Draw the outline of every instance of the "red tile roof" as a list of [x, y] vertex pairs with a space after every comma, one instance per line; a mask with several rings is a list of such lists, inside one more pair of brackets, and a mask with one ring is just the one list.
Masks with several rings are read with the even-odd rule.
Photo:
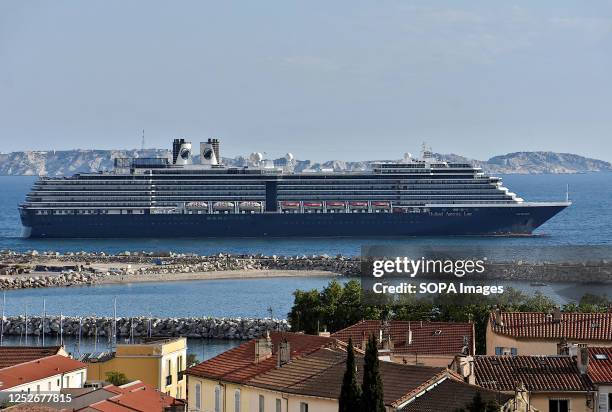
[[[261, 374], [249, 380], [246, 385], [301, 395], [335, 399], [339, 399], [343, 377], [346, 367], [346, 353], [343, 349], [335, 348], [322, 348], [282, 366]], [[386, 405], [395, 406], [411, 393], [419, 388], [426, 382], [440, 380], [449, 375], [449, 371], [445, 368], [408, 365], [389, 362], [380, 362], [380, 370], [384, 391], [384, 400]], [[357, 352], [356, 356], [358, 381], [363, 380], [363, 356]]]
[[512, 395], [506, 394], [472, 385], [452, 379], [446, 379], [429, 390], [412, 399], [407, 405], [399, 410], [403, 412], [436, 412], [445, 411], [466, 410], [468, 405], [470, 405], [477, 393], [481, 393], [482, 399], [486, 402], [493, 401], [502, 406], [514, 397]]
[[[388, 331], [394, 346], [394, 353], [409, 353], [447, 355], [466, 354], [473, 354], [474, 349], [474, 325], [470, 323], [399, 321], [388, 321]], [[351, 337], [354, 345], [360, 346], [363, 340], [373, 333], [377, 338], [380, 336], [381, 322], [376, 320], [365, 320], [335, 333], [331, 336], [345, 342]], [[412, 344], [407, 343], [408, 330], [412, 330]], [[464, 352], [466, 345], [468, 350]]]
[[163, 412], [164, 408], [175, 404], [184, 406], [184, 402], [162, 393], [156, 390], [151, 386], [140, 381], [136, 381], [131, 383], [117, 387], [118, 386], [109, 385], [99, 390], [105, 391], [109, 393], [117, 393], [105, 399], [84, 407], [80, 407], [77, 411], [94, 410], [105, 412], [121, 412], [125, 411], [152, 412]]
[[53, 376], [81, 369], [86, 369], [86, 365], [76, 360], [60, 355], [53, 355], [47, 357], [5, 368], [0, 370], [0, 390], [4, 390]]
[[539, 312], [501, 312], [498, 320], [494, 311], [490, 317], [490, 326], [495, 333], [519, 338], [540, 338], [612, 341], [612, 313], [561, 313], [560, 321], [555, 321], [551, 314]]
[[0, 346], [0, 369], [16, 365], [22, 363], [27, 362], [49, 356], [58, 354], [62, 346], [42, 347], [10, 346]]
[[[271, 333], [274, 351], [273, 358], [254, 364], [255, 348], [255, 339], [187, 370], [188, 375], [239, 383], [250, 386], [303, 395], [334, 399], [339, 399], [342, 378], [345, 370], [346, 354], [343, 344], [335, 339], [310, 335], [287, 333]], [[396, 407], [413, 392], [422, 390], [422, 387], [450, 376], [456, 376], [445, 368], [408, 365], [381, 361], [380, 368], [384, 390], [385, 404]], [[276, 352], [281, 339], [286, 339], [290, 344], [292, 354], [290, 362], [278, 368]], [[356, 353], [358, 379], [362, 380], [363, 364], [363, 355]]]
[[290, 344], [292, 359], [303, 356], [325, 346], [332, 346], [338, 342], [334, 338], [291, 333], [272, 332], [270, 336], [273, 347], [273, 353], [271, 357], [255, 364], [255, 344], [256, 340], [252, 340], [197, 365], [187, 369], [186, 374], [238, 383], [245, 383], [253, 377], [276, 367], [278, 346], [282, 339], [286, 339]]
[[477, 385], [493, 390], [514, 391], [519, 383], [523, 383], [528, 391], [535, 392], [582, 391], [589, 391], [594, 390], [587, 374], [581, 374], [574, 358], [567, 356], [476, 356], [474, 362], [474, 368]]
[[612, 347], [589, 347], [588, 350], [589, 355], [588, 374], [593, 382], [599, 384], [612, 384]]

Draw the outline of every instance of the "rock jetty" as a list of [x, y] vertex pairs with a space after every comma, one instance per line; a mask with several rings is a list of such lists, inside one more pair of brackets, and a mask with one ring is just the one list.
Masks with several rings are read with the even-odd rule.
[[284, 256], [254, 254], [242, 255], [219, 254], [206, 256], [194, 254], [165, 252], [167, 253], [135, 252], [126, 251], [115, 255], [109, 255], [102, 252], [70, 252], [64, 253], [31, 251], [23, 253], [3, 250], [0, 254], [0, 290], [31, 288], [61, 287], [98, 284], [113, 278], [128, 281], [136, 281], [143, 275], [168, 275], [166, 279], [171, 280], [173, 274], [217, 272], [230, 271], [251, 271], [272, 270], [329, 272], [349, 276], [360, 276], [360, 260], [356, 257], [352, 257], [320, 255]]
[[[240, 340], [252, 339], [261, 336], [267, 331], [290, 331], [290, 326], [286, 320], [270, 319], [238, 318], [186, 317], [176, 318], [118, 317], [116, 323], [117, 337], [157, 337], [180, 336], [191, 338], [235, 339]], [[46, 336], [60, 336], [60, 330], [63, 336], [72, 336], [97, 337], [101, 339], [107, 338], [113, 334], [113, 317], [67, 317], [51, 316], [44, 318], [44, 330]], [[26, 333], [26, 318], [22, 316], [4, 317], [3, 331], [4, 335], [20, 336], [24, 337]], [[30, 338], [41, 336], [43, 328], [43, 317], [27, 317], [27, 333]]]

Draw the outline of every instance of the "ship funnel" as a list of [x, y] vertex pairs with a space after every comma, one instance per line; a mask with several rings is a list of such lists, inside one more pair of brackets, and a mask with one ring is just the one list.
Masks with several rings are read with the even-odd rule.
[[208, 139], [208, 142], [200, 142], [200, 161], [202, 165], [206, 165], [210, 166], [219, 164], [219, 139]]
[[185, 141], [185, 139], [174, 139], [173, 144], [173, 164], [180, 165], [186, 165], [192, 163], [192, 146], [190, 142]]

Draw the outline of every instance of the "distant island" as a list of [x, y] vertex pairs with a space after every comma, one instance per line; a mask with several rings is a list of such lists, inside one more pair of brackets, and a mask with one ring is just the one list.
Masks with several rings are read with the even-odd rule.
[[[113, 169], [114, 157], [168, 157], [170, 152], [160, 149], [133, 150], [76, 150], [54, 151], [25, 151], [0, 154], [0, 175], [33, 175], [66, 176], [81, 172], [95, 172]], [[497, 174], [533, 174], [556, 173], [576, 173], [612, 171], [612, 164], [606, 161], [589, 158], [574, 154], [536, 151], [538, 152], [518, 152], [495, 156], [485, 161], [465, 157], [453, 154], [435, 154], [436, 159], [454, 162], [468, 162], [481, 167], [485, 172]], [[370, 169], [372, 163], [385, 160], [363, 161], [330, 160], [323, 162], [316, 162], [309, 160], [294, 160], [292, 164], [295, 171], [300, 172], [305, 170], [312, 171], [330, 170], [339, 171], [357, 171]], [[241, 167], [248, 164], [248, 156], [238, 156], [234, 158], [222, 158], [225, 165]], [[273, 159], [276, 165], [283, 164], [284, 159]]]

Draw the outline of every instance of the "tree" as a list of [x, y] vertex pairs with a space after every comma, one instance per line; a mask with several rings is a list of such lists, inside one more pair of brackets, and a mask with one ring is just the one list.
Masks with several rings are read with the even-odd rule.
[[129, 383], [130, 381], [124, 373], [116, 371], [111, 371], [106, 373], [106, 381], [112, 384], [112, 385], [119, 386]]
[[382, 381], [379, 370], [380, 362], [378, 358], [377, 339], [371, 334], [366, 345], [366, 350], [364, 362], [364, 372], [362, 388], [361, 407], [361, 412], [385, 412], [383, 396], [384, 394]]
[[352, 340], [349, 338], [347, 353], [346, 370], [343, 379], [339, 403], [339, 412], [354, 412], [359, 410], [361, 391], [357, 381], [356, 365], [355, 356]]
[[188, 353], [187, 356], [186, 360], [187, 364], [187, 367], [190, 367], [195, 365], [199, 363], [200, 361], [198, 360], [196, 355], [192, 353]]

